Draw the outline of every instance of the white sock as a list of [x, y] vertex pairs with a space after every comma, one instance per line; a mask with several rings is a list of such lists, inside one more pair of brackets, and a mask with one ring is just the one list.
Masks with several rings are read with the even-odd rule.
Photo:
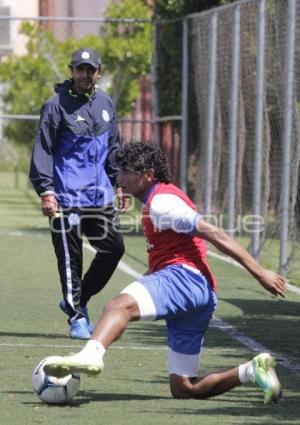
[[238, 369], [239, 379], [242, 384], [252, 382], [253, 372], [254, 374], [254, 369], [252, 361], [250, 361], [248, 362], [243, 364], [238, 367]]
[[103, 345], [99, 342], [96, 340], [91, 339], [91, 340], [88, 341], [81, 351], [82, 352], [93, 352], [98, 351], [97, 352], [102, 359], [105, 353], [105, 349]]

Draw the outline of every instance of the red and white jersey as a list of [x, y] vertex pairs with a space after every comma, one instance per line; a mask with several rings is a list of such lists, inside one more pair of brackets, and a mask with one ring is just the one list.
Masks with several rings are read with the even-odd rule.
[[172, 184], [161, 183], [157, 183], [148, 196], [142, 209], [142, 222], [147, 243], [147, 248], [149, 256], [149, 271], [154, 272], [172, 264], [183, 264], [197, 269], [206, 277], [215, 290], [216, 285], [216, 280], [211, 271], [206, 259], [207, 249], [207, 242], [194, 234], [196, 227], [196, 223], [201, 217], [192, 201], [178, 188]]

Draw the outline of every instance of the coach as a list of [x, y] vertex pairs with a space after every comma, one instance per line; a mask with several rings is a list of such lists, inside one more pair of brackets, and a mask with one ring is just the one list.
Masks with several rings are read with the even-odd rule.
[[[42, 107], [38, 133], [33, 147], [30, 171], [30, 179], [37, 193], [41, 198], [41, 207], [43, 214], [49, 217], [52, 240], [55, 251], [62, 288], [63, 299], [58, 306], [67, 314], [70, 327], [69, 334], [72, 339], [88, 339], [92, 331], [86, 303], [106, 285], [124, 252], [123, 239], [118, 226], [114, 202], [115, 196], [116, 176], [119, 170], [115, 163], [115, 154], [120, 145], [115, 109], [110, 97], [98, 89], [96, 84], [101, 75], [101, 61], [99, 55], [92, 48], [81, 48], [72, 54], [70, 66], [71, 78], [55, 86], [56, 95], [46, 102]], [[82, 235], [86, 236], [89, 242], [97, 252], [86, 273], [82, 279], [83, 258], [82, 249]], [[119, 208], [125, 207], [121, 189], [116, 189]]]

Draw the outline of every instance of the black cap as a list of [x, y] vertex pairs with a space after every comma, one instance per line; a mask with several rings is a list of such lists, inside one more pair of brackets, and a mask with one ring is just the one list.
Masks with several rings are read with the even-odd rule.
[[73, 67], [77, 67], [81, 65], [82, 64], [88, 64], [95, 68], [96, 69], [100, 67], [101, 65], [101, 61], [100, 57], [95, 50], [94, 50], [90, 48], [82, 48], [77, 50], [72, 53], [71, 62], [70, 66]]

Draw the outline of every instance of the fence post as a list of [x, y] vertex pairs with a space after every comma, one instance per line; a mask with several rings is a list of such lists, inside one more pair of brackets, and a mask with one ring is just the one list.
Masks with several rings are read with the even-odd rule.
[[20, 187], [20, 171], [18, 166], [17, 164], [14, 168], [14, 187], [15, 189], [19, 189]]
[[287, 276], [288, 247], [289, 227], [289, 207], [290, 185], [290, 156], [292, 135], [293, 113], [293, 94], [294, 72], [295, 40], [296, 0], [288, 0], [287, 37], [285, 70], [284, 74], [285, 78], [284, 91], [284, 123], [282, 143], [282, 172], [281, 185], [280, 208], [281, 217], [280, 224], [280, 248], [279, 271], [283, 276]]
[[187, 179], [188, 157], [188, 22], [186, 17], [182, 21], [182, 82], [181, 105], [181, 145], [180, 168], [180, 185], [181, 189], [185, 192], [187, 191]]
[[205, 185], [205, 190], [204, 209], [206, 216], [212, 213], [212, 198], [213, 176], [213, 161], [214, 139], [215, 102], [216, 84], [217, 62], [217, 38], [218, 20], [218, 16], [216, 12], [214, 12], [211, 17], [210, 24], [210, 51], [209, 74], [208, 101], [208, 111], [206, 133], [206, 162]]
[[160, 126], [158, 122], [158, 105], [157, 82], [157, 38], [158, 24], [155, 20], [153, 23], [153, 34], [152, 38], [153, 46], [152, 65], [151, 69], [152, 77], [152, 97], [153, 101], [152, 103], [153, 107], [152, 112], [154, 120], [154, 134], [155, 142], [161, 147], [160, 132]]
[[4, 121], [2, 115], [3, 115], [4, 103], [3, 99], [5, 91], [5, 85], [4, 83], [0, 83], [0, 154], [1, 152], [1, 148], [3, 147], [4, 137]]
[[228, 217], [227, 230], [230, 235], [234, 234], [235, 209], [236, 185], [236, 173], [237, 141], [238, 104], [239, 82], [239, 65], [240, 43], [240, 6], [239, 4], [235, 7], [234, 14], [234, 19], [232, 43], [231, 75], [231, 85], [230, 108], [230, 116], [229, 118], [230, 122], [229, 137], [229, 159], [228, 182]]
[[263, 132], [263, 116], [264, 94], [264, 83], [265, 61], [265, 0], [260, 0], [257, 20], [257, 48], [256, 69], [257, 73], [256, 84], [255, 122], [255, 142], [254, 163], [253, 186], [253, 196], [252, 201], [254, 221], [254, 225], [251, 244], [251, 252], [254, 257], [258, 258], [260, 246], [260, 224], [256, 218], [261, 215], [261, 209], [262, 165], [262, 154]]

